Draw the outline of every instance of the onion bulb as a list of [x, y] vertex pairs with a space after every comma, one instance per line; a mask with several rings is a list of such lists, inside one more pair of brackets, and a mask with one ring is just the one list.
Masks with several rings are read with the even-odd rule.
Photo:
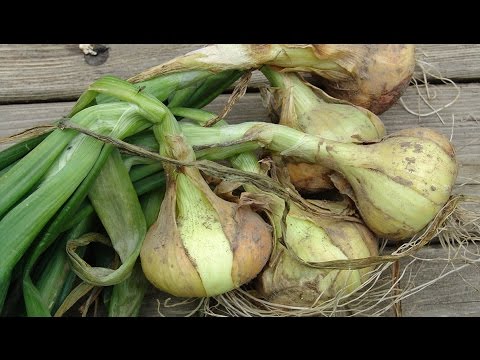
[[401, 240], [411, 237], [423, 229], [436, 215], [449, 199], [457, 174], [458, 167], [453, 147], [443, 135], [426, 128], [404, 130], [386, 137], [377, 143], [366, 144], [342, 143], [303, 133], [285, 126], [258, 122], [251, 122], [235, 125], [230, 125], [217, 128], [206, 128], [185, 124], [182, 129], [192, 145], [217, 144], [219, 139], [226, 143], [239, 142], [255, 142], [259, 145], [288, 158], [307, 163], [320, 164], [341, 174], [347, 181], [352, 189], [344, 189], [354, 200], [366, 225], [376, 234], [392, 240]]
[[[280, 124], [285, 125], [309, 134], [322, 136], [323, 138], [342, 142], [366, 142], [379, 141], [385, 134], [384, 125], [378, 117], [369, 111], [352, 105], [344, 101], [340, 101], [331, 97], [319, 89], [305, 82], [296, 73], [284, 73], [278, 68], [264, 66], [261, 70], [268, 79], [273, 88], [271, 92], [274, 96], [269, 100], [273, 108], [281, 107], [279, 120]], [[298, 191], [305, 193], [314, 193], [320, 191], [334, 188], [330, 178], [332, 171], [318, 164], [297, 163], [291, 160], [286, 163], [292, 183]]]
[[283, 71], [310, 72], [319, 76], [328, 93], [334, 97], [347, 100], [355, 104], [369, 109], [376, 114], [383, 112], [395, 102], [409, 83], [415, 67], [414, 46], [401, 44], [391, 45], [365, 45], [355, 44], [351, 45], [333, 44], [215, 44], [193, 51], [147, 70], [131, 78], [130, 81], [137, 82], [146, 80], [163, 74], [191, 70], [208, 70], [214, 72], [218, 72], [229, 69], [245, 70], [250, 69], [257, 69], [264, 65], [272, 65], [284, 68]]
[[[373, 267], [350, 270], [324, 269], [314, 267], [305, 263], [318, 263], [335, 260], [360, 259], [378, 255], [378, 245], [374, 236], [363, 224], [349, 220], [348, 217], [330, 217], [326, 215], [313, 215], [301, 210], [296, 204], [290, 204], [284, 223], [285, 201], [270, 193], [266, 193], [251, 185], [244, 184], [245, 190], [252, 194], [260, 193], [269, 197], [269, 214], [275, 230], [276, 245], [269, 263], [255, 281], [259, 293], [263, 298], [276, 303], [295, 306], [312, 306], [319, 298], [322, 302], [340, 295], [347, 295], [359, 289], [362, 283], [368, 279]], [[255, 173], [260, 173], [264, 172], [253, 153], [244, 153], [230, 159], [233, 166], [242, 170]], [[338, 212], [339, 203], [327, 203], [323, 205], [331, 209], [333, 214]], [[274, 172], [278, 176], [283, 177], [280, 173]], [[284, 225], [286, 229], [282, 231]]]
[[262, 272], [255, 281], [257, 290], [262, 297], [269, 301], [280, 304], [295, 306], [311, 306], [319, 302], [323, 302], [338, 296], [345, 296], [357, 291], [368, 278], [374, 267], [350, 270], [323, 269], [310, 266], [301, 262], [320, 262], [337, 260], [359, 259], [378, 255], [378, 247], [376, 239], [370, 231], [362, 224], [343, 220], [330, 219], [326, 217], [311, 217], [302, 212], [297, 207], [292, 207], [286, 218], [286, 235], [284, 240], [288, 247], [278, 243], [272, 256], [272, 261]]
[[[246, 204], [229, 202], [219, 198], [209, 187], [196, 168], [188, 167], [176, 168], [169, 164], [164, 164], [167, 180], [165, 196], [157, 220], [148, 231], [140, 253], [142, 268], [147, 279], [156, 287], [170, 294], [180, 297], [204, 297], [218, 295], [238, 287], [254, 278], [261, 270], [268, 260], [272, 249], [272, 238], [271, 227]], [[195, 159], [193, 151], [186, 145], [182, 135], [173, 136], [162, 130], [154, 134], [160, 139], [160, 153], [180, 160], [190, 161]]]
[[346, 100], [356, 105], [366, 108], [376, 114], [381, 114], [391, 107], [399, 98], [410, 82], [415, 68], [415, 50], [414, 45], [400, 44], [377, 44], [373, 45], [336, 45], [336, 47], [347, 52], [354, 52], [363, 58], [352, 71], [353, 76], [349, 79], [339, 79], [335, 80], [320, 76], [318, 79], [327, 93], [337, 98]]

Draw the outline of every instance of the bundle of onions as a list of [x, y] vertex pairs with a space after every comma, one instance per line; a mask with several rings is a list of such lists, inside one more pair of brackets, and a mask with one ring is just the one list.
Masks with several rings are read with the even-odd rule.
[[[218, 295], [236, 288], [254, 278], [267, 263], [272, 249], [272, 235], [270, 226], [246, 204], [229, 202], [221, 199], [211, 190], [196, 168], [186, 167], [175, 167], [170, 164], [164, 164], [167, 181], [165, 196], [157, 220], [150, 228], [147, 234], [140, 253], [142, 268], [147, 279], [158, 288], [178, 297], [204, 297]], [[178, 123], [172, 115], [170, 119], [154, 127], [155, 136], [159, 142], [161, 155], [180, 160], [191, 161], [195, 159], [195, 155], [182, 136]]]
[[285, 68], [285, 71], [297, 71], [311, 72], [320, 76], [327, 91], [332, 95], [369, 109], [378, 114], [389, 108], [399, 97], [410, 81], [414, 68], [415, 62], [413, 45], [362, 45], [320, 44], [216, 44], [193, 51], [160, 65], [147, 70], [131, 78], [134, 83], [167, 73], [189, 70], [208, 70], [216, 72], [228, 69], [246, 69], [259, 68], [263, 65], [273, 65]]
[[[312, 135], [319, 135], [326, 139], [342, 142], [377, 142], [385, 135], [384, 125], [378, 117], [369, 111], [352, 105], [346, 102], [334, 99], [321, 90], [316, 88], [304, 81], [295, 73], [286, 73], [277, 68], [265, 66], [260, 69], [273, 87], [272, 109], [281, 106], [279, 123]], [[308, 164], [289, 161], [287, 165], [291, 181], [296, 189], [304, 193], [312, 193], [333, 188], [330, 176], [333, 171], [318, 164]]]
[[307, 163], [318, 163], [343, 175], [346, 185], [343, 191], [352, 197], [365, 223], [376, 234], [392, 240], [401, 240], [409, 238], [421, 230], [433, 219], [448, 200], [457, 175], [457, 164], [452, 145], [446, 138], [432, 130], [425, 128], [410, 129], [397, 132], [377, 143], [367, 144], [340, 143], [304, 133], [281, 125], [252, 122], [225, 126], [217, 128], [207, 128], [184, 123], [182, 129], [190, 144], [197, 146], [219, 146], [218, 139], [227, 144], [246, 142], [255, 143], [283, 156]]
[[[338, 299], [356, 292], [367, 279], [375, 267], [369, 266], [358, 269], [339, 270], [311, 266], [326, 261], [337, 260], [362, 259], [378, 255], [378, 245], [375, 237], [358, 219], [347, 216], [338, 216], [345, 211], [343, 204], [327, 204], [323, 206], [332, 210], [322, 215], [309, 213], [300, 209], [294, 202], [290, 204], [283, 223], [286, 202], [273, 193], [264, 191], [249, 183], [244, 183], [243, 188], [252, 199], [260, 199], [268, 204], [268, 214], [274, 229], [276, 243], [269, 263], [255, 280], [254, 283], [261, 298], [277, 304], [309, 307], [333, 299]], [[247, 151], [231, 157], [230, 161], [233, 167], [249, 173], [264, 174], [265, 170], [260, 165], [254, 153]], [[173, 109], [174, 113], [181, 114], [187, 118], [201, 124], [208, 123], [210, 117], [215, 115], [202, 110], [182, 109]], [[286, 185], [284, 177], [275, 171], [277, 180]], [[216, 124], [217, 128], [228, 124], [222, 120]], [[342, 207], [341, 211], [332, 209]]]

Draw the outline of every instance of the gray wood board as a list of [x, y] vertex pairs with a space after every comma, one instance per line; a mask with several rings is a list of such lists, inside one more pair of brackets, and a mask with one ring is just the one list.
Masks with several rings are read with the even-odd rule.
[[[114, 75], [123, 78], [127, 78], [141, 71], [169, 60], [174, 57], [199, 48], [206, 44], [107, 44], [110, 49], [108, 58], [105, 63], [98, 65], [89, 65], [85, 60], [85, 56], [76, 44], [18, 44], [16, 45], [0, 45], [0, 103], [9, 103], [72, 100], [78, 97], [92, 81], [104, 75]], [[440, 70], [443, 76], [459, 80], [480, 79], [480, 45], [456, 44], [421, 44], [416, 47], [419, 60], [426, 61]], [[261, 73], [255, 72], [251, 84], [252, 88], [265, 84], [265, 79]]]

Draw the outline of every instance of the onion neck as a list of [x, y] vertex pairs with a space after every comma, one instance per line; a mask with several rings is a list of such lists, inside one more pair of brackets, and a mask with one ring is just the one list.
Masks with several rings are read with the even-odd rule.
[[286, 95], [293, 95], [294, 106], [297, 114], [304, 114], [316, 109], [320, 108], [326, 103], [322, 99], [318, 98], [308, 86], [294, 73], [281, 72], [270, 66], [264, 66], [260, 69], [272, 86], [279, 88], [287, 92]]
[[216, 44], [195, 50], [142, 72], [129, 79], [129, 81], [134, 83], [147, 80], [165, 74], [185, 71], [200, 70], [207, 70], [215, 73], [226, 70], [246, 70], [259, 67], [265, 64], [288, 68], [292, 71], [313, 71], [319, 73], [332, 71], [344, 74], [347, 71], [338, 64], [338, 59], [333, 56], [319, 54], [314, 45], [288, 44]]
[[312, 69], [314, 71], [326, 71], [330, 70], [339, 71], [345, 71], [335, 60], [335, 58], [319, 57], [312, 46], [303, 46], [299, 44], [271, 44], [269, 50], [269, 59], [263, 62], [266, 64], [287, 68], [291, 71]]
[[196, 148], [220, 147], [222, 146], [248, 142], [257, 142], [258, 146], [266, 148], [283, 156], [287, 156], [308, 163], [318, 163], [334, 170], [341, 171], [345, 166], [354, 165], [358, 163], [365, 163], [371, 155], [369, 151], [364, 151], [363, 147], [355, 144], [343, 143], [325, 139], [318, 136], [306, 134], [286, 126], [259, 122], [249, 122], [240, 124], [211, 128], [206, 128], [190, 124], [181, 124], [182, 130], [189, 143]]

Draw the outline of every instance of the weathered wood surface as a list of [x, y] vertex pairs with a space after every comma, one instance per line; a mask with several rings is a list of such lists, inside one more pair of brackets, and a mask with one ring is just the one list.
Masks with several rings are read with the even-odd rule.
[[[90, 65], [85, 61], [83, 52], [79, 49], [78, 44], [41, 45], [35, 44], [24, 44], [22, 45], [0, 45], [0, 104], [7, 103], [72, 100], [79, 96], [90, 83], [101, 76], [109, 74], [127, 78], [150, 67], [160, 64], [172, 58], [205, 45], [206, 44], [169, 44], [165, 45], [113, 44], [106, 44], [110, 49], [106, 62], [100, 65]], [[445, 45], [419, 44], [417, 48], [418, 58], [428, 62], [440, 70], [443, 75], [457, 80], [480, 79], [480, 45], [471, 44], [457, 45], [449, 44]], [[252, 86], [256, 87], [265, 83], [264, 77], [257, 71], [252, 80]]]
[[[48, 123], [67, 114], [75, 99], [91, 81], [105, 74], [112, 74], [125, 78], [144, 69], [196, 48], [201, 45], [110, 45], [110, 56], [103, 65], [95, 66], [87, 65], [77, 44], [71, 45], [0, 45], [0, 105], [0, 132], [0, 138], [37, 125]], [[443, 122], [434, 114], [424, 118], [409, 114], [399, 103], [381, 116], [389, 132], [415, 126], [429, 126], [452, 138], [457, 150], [458, 157], [462, 165], [458, 179], [456, 192], [480, 196], [480, 82], [480, 45], [418, 45], [419, 58], [427, 61], [440, 69], [443, 75], [458, 80], [461, 96], [454, 104], [440, 112]], [[407, 316], [480, 316], [480, 275], [476, 266], [470, 266], [457, 274], [448, 276], [422, 291], [403, 301], [403, 314]], [[258, 93], [246, 93], [228, 116], [228, 121], [232, 123], [250, 120], [268, 121], [268, 117]], [[430, 95], [436, 98], [430, 102], [436, 107], [446, 104], [456, 96], [456, 89], [450, 85], [432, 85], [429, 89]], [[416, 278], [417, 284], [433, 279], [442, 269], [445, 263], [439, 262], [424, 263]], [[402, 98], [408, 107], [417, 112], [424, 113], [430, 111], [422, 102], [414, 87], [410, 87]], [[142, 310], [142, 316], [157, 316], [157, 302], [158, 292], [153, 292], [148, 297]], [[422, 251], [419, 255], [427, 257], [440, 257], [444, 255], [438, 244]], [[222, 95], [207, 108], [218, 113], [227, 99], [228, 95]], [[185, 306], [162, 311], [168, 314], [185, 315]], [[265, 83], [260, 74], [253, 78], [251, 87]]]
[[[403, 316], [419, 316], [423, 317], [430, 316], [440, 317], [451, 316], [461, 317], [470, 316], [480, 317], [480, 277], [479, 269], [477, 265], [470, 264], [461, 269], [447, 275], [426, 288], [422, 290], [402, 301]], [[439, 260], [429, 261], [417, 261], [412, 265], [410, 274], [412, 274], [410, 281], [415, 286], [425, 284], [455, 269], [452, 265], [447, 265], [445, 261]], [[438, 245], [421, 249], [416, 256], [423, 259], [436, 259], [447, 258], [448, 252]], [[408, 258], [401, 262], [403, 265], [412, 260]], [[401, 287], [405, 288], [407, 281], [401, 281]], [[464, 264], [456, 263], [455, 268], [459, 268]]]

